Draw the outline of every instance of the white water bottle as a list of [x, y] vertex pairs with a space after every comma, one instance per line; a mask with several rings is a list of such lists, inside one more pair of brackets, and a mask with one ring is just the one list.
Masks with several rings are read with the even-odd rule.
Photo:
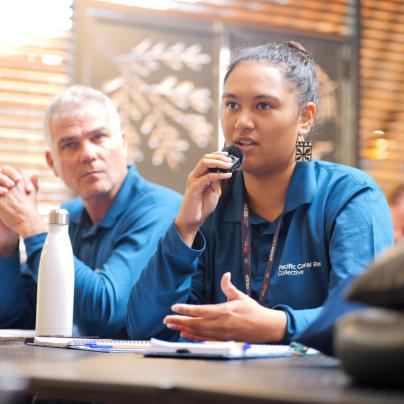
[[49, 214], [49, 231], [41, 254], [39, 266], [38, 279], [36, 317], [36, 327], [35, 334], [38, 336], [72, 336], [73, 324], [74, 282], [74, 262], [72, 248], [68, 233], [69, 215], [68, 211], [64, 209], [53, 209]]

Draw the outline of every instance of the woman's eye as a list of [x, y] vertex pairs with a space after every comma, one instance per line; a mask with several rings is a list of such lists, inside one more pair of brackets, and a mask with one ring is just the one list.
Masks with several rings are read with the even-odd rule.
[[263, 103], [259, 103], [257, 106], [258, 109], [261, 110], [267, 110], [271, 109], [271, 106], [267, 103], [261, 102]]
[[231, 110], [237, 109], [238, 105], [237, 103], [233, 102], [227, 102], [226, 105], [227, 108]]

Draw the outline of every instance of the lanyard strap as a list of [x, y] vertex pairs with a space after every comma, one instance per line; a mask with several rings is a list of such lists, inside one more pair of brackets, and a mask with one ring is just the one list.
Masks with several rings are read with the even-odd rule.
[[[249, 209], [247, 203], [244, 203], [241, 225], [241, 234], [242, 252], [243, 262], [242, 262], [245, 287], [245, 290], [248, 296], [251, 296], [251, 230], [249, 218]], [[278, 221], [274, 235], [265, 271], [264, 276], [259, 295], [259, 303], [263, 305], [265, 303], [267, 295], [269, 291], [270, 281], [275, 256], [278, 243], [280, 230], [282, 222], [282, 216]]]

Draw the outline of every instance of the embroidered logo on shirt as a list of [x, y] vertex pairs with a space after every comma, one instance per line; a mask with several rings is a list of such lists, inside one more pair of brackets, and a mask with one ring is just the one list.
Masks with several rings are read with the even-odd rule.
[[289, 263], [281, 265], [279, 265], [278, 270], [278, 276], [300, 276], [304, 275], [305, 268], [306, 269], [317, 269], [321, 267], [322, 266], [321, 262], [317, 261], [313, 261], [309, 262], [296, 264]]

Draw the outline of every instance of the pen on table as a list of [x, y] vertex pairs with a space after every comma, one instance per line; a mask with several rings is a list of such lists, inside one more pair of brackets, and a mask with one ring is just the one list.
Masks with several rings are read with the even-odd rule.
[[242, 349], [244, 353], [245, 352], [250, 348], [251, 348], [251, 344], [249, 343], [243, 343]]
[[105, 344], [93, 342], [89, 343], [84, 344], [85, 347], [92, 348], [116, 349], [125, 350], [125, 349], [135, 351], [135, 350], [139, 350], [140, 351], [145, 349], [149, 344], [148, 342], [140, 343], [132, 342], [124, 343], [120, 342], [111, 344]]
[[85, 347], [92, 348], [100, 348], [109, 349], [113, 349], [113, 346], [111, 345], [105, 345], [94, 343], [88, 343], [84, 344]]
[[307, 352], [309, 348], [306, 346], [300, 343], [293, 341], [290, 344], [290, 346], [293, 350], [293, 354], [298, 355], [303, 355]]

